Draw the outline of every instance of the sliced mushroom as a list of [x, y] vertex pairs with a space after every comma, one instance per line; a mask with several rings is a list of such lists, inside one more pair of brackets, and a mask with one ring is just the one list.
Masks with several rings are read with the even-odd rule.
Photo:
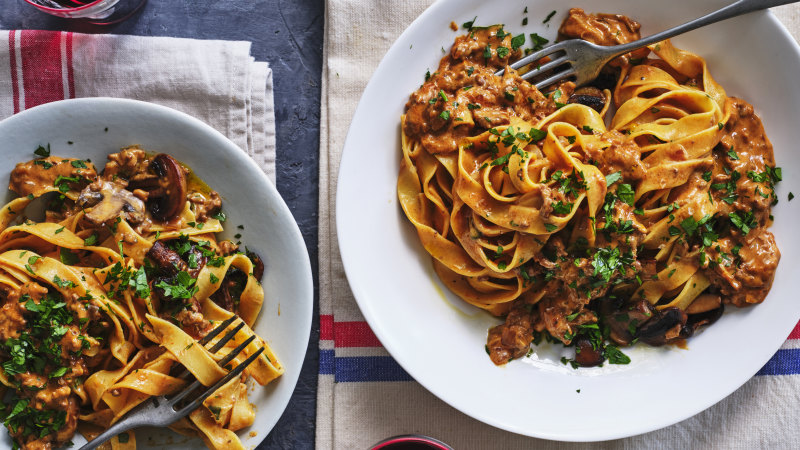
[[180, 213], [184, 205], [187, 195], [187, 184], [186, 173], [182, 166], [171, 156], [163, 153], [155, 156], [149, 164], [149, 170], [155, 174], [157, 178], [150, 176], [141, 176], [132, 178], [128, 187], [132, 190], [142, 190], [147, 192], [147, 207], [155, 219], [163, 221], [170, 221]]
[[231, 312], [238, 313], [238, 305], [241, 293], [247, 282], [247, 275], [241, 271], [233, 267], [229, 269], [221, 283], [220, 288], [209, 297], [221, 307]]
[[650, 320], [654, 315], [654, 311], [650, 303], [645, 300], [641, 300], [628, 304], [624, 304], [615, 309], [612, 304], [614, 300], [604, 300], [601, 305], [600, 312], [603, 319], [603, 323], [609, 327], [610, 332], [609, 336], [611, 340], [621, 345], [629, 345], [632, 341], [637, 329]]
[[606, 101], [605, 93], [596, 87], [586, 86], [577, 89], [568, 99], [568, 103], [578, 103], [589, 107], [599, 112], [604, 108]]
[[635, 336], [641, 341], [653, 346], [660, 346], [680, 338], [684, 337], [682, 334], [688, 318], [686, 313], [678, 308], [671, 307], [660, 311], [640, 329], [639, 329]]
[[585, 336], [580, 336], [574, 340], [575, 348], [575, 357], [574, 359], [577, 364], [583, 367], [590, 367], [599, 365], [603, 363], [605, 359], [601, 348], [594, 348], [590, 339]]
[[156, 241], [147, 253], [146, 255], [162, 273], [168, 276], [174, 276], [180, 271], [187, 269], [187, 264], [183, 261], [178, 253], [167, 247], [160, 241]]
[[209, 298], [213, 301], [219, 306], [227, 310], [232, 312], [234, 311], [235, 303], [230, 293], [229, 288], [229, 283], [223, 282], [219, 289], [212, 294]]
[[717, 321], [724, 313], [724, 305], [720, 304], [718, 308], [695, 314], [689, 314], [686, 325], [684, 327], [683, 333], [682, 337], [691, 337], [700, 327], [710, 325]]
[[160, 187], [159, 192], [160, 196], [154, 196], [152, 191], [148, 198], [148, 207], [155, 218], [166, 221], [170, 220], [179, 214], [184, 205], [187, 192], [187, 183], [185, 171], [176, 160], [169, 155], [163, 153], [156, 156], [151, 163], [150, 167], [159, 177]]
[[207, 258], [200, 250], [196, 245], [192, 245], [189, 251], [186, 256], [189, 263], [192, 263], [194, 266], [187, 264], [187, 271], [192, 277], [196, 279], [199, 275], [200, 272], [207, 262]]
[[260, 283], [264, 273], [264, 265], [263, 261], [257, 253], [249, 251], [247, 253], [248, 258], [253, 262], [254, 266], [253, 275]]
[[98, 180], [82, 190], [78, 198], [78, 205], [85, 209], [85, 218], [96, 225], [105, 224], [116, 219], [122, 213], [127, 221], [132, 224], [139, 224], [145, 220], [145, 205], [143, 201], [119, 185], [108, 181]]

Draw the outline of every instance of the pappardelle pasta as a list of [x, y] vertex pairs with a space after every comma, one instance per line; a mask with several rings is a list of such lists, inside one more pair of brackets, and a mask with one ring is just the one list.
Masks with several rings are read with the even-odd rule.
[[[210, 449], [244, 448], [235, 432], [254, 423], [255, 410], [248, 400], [248, 378], [263, 386], [283, 374], [283, 367], [263, 339], [251, 330], [265, 298], [260, 281], [265, 267], [257, 254], [240, 251], [238, 243], [216, 238], [226, 220], [219, 195], [168, 154], [152, 155], [134, 146], [110, 155], [102, 173], [90, 161], [50, 155], [49, 146], [36, 149], [36, 159], [16, 165], [8, 186], [17, 196], [0, 211], [0, 364], [0, 381], [7, 389], [3, 418], [16, 447], [36, 449], [58, 448], [71, 440], [76, 430], [90, 440], [148, 398], [178, 391], [188, 383], [178, 375], [185, 369], [208, 387], [261, 347], [266, 349], [242, 374], [223, 386], [187, 417], [170, 427], [177, 432], [202, 438]], [[214, 354], [197, 341], [234, 314], [239, 316], [226, 330], [242, 325], [235, 336]], [[137, 439], [132, 430], [112, 438], [111, 449], [135, 449]], [[256, 338], [224, 369], [216, 363], [251, 336]], [[34, 201], [45, 206], [43, 217], [35, 221], [25, 209]], [[225, 331], [210, 341], [212, 345], [225, 335]]]
[[[712, 77], [704, 60], [665, 41], [614, 59], [592, 86], [577, 88], [567, 81], [545, 95], [506, 66], [522, 56], [527, 37], [506, 32], [501, 25], [481, 27], [469, 22], [439, 66], [411, 96], [401, 119], [403, 153], [398, 181], [398, 197], [444, 285], [467, 302], [506, 320], [488, 331], [486, 351], [496, 365], [527, 355], [542, 338], [576, 347], [574, 358], [561, 358], [576, 367], [631, 361], [618, 347], [643, 342], [654, 346], [679, 342], [720, 317], [725, 305], [746, 306], [764, 301], [781, 255], [768, 228], [782, 170], [775, 165], [772, 147], [751, 104], [730, 96]], [[559, 39], [582, 38], [606, 46], [639, 39], [639, 24], [622, 15], [590, 14], [573, 7], [559, 29]], [[549, 42], [535, 33], [530, 36], [534, 51]]]

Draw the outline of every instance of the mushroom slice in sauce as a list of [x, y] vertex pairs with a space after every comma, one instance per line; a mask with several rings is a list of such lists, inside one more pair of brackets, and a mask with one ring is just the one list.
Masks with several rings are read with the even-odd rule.
[[160, 189], [157, 190], [158, 196], [154, 195], [155, 191], [150, 192], [148, 199], [148, 207], [155, 218], [162, 220], [169, 221], [180, 213], [185, 201], [187, 192], [187, 185], [186, 174], [184, 170], [176, 160], [170, 156], [162, 153], [156, 156], [151, 163], [150, 167], [159, 177], [159, 181]]
[[108, 181], [98, 180], [83, 189], [78, 198], [78, 205], [84, 208], [86, 219], [97, 225], [107, 223], [123, 214], [125, 219], [132, 224], [139, 224], [145, 220], [145, 205], [143, 201], [119, 185]]
[[574, 359], [577, 364], [583, 367], [589, 367], [601, 365], [605, 360], [601, 346], [594, 347], [591, 340], [588, 337], [582, 336], [575, 339], [575, 357]]
[[643, 326], [637, 331], [636, 336], [641, 341], [653, 346], [660, 346], [680, 338], [684, 337], [682, 334], [688, 318], [686, 313], [678, 308], [671, 307], [660, 311]]
[[187, 196], [187, 181], [186, 170], [171, 156], [163, 153], [155, 156], [149, 163], [148, 170], [153, 173], [156, 177], [135, 177], [130, 180], [129, 188], [133, 190], [141, 190], [147, 193], [147, 208], [155, 219], [166, 222], [175, 218], [181, 211]]
[[589, 107], [600, 113], [605, 106], [607, 100], [605, 94], [599, 88], [589, 86], [576, 89], [573, 94], [569, 98], [568, 103], [572, 104], [575, 103], [581, 104]]

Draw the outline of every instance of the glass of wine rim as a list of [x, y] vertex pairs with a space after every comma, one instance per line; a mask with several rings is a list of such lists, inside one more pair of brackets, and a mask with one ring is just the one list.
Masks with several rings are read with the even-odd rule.
[[78, 0], [23, 0], [28, 4], [45, 13], [62, 18], [75, 19], [84, 19], [95, 24], [110, 24], [119, 22], [129, 17], [145, 4], [147, 0], [88, 0], [84, 1]]

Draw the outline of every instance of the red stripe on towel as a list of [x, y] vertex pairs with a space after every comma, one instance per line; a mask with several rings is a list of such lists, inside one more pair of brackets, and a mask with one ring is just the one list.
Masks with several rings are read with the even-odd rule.
[[320, 333], [319, 340], [334, 340], [334, 322], [333, 315], [320, 315]]
[[66, 47], [67, 69], [68, 80], [69, 98], [75, 98], [75, 87], [73, 65], [73, 33], [69, 31], [66, 35]]
[[800, 339], [800, 322], [798, 322], [798, 323], [790, 334], [789, 337], [789, 339]]
[[370, 328], [366, 322], [334, 322], [334, 335], [335, 347], [339, 348], [346, 347], [382, 347], [382, 345]]
[[16, 115], [20, 110], [20, 105], [17, 70], [16, 51], [16, 45], [15, 47], [16, 40], [15, 31], [9, 31], [9, 43], [10, 67], [13, 96], [13, 110]]
[[23, 84], [25, 103], [25, 110], [45, 103], [64, 99], [64, 93], [60, 40], [60, 32], [54, 32], [30, 30], [22, 30], [20, 40], [20, 50], [22, 62]]

